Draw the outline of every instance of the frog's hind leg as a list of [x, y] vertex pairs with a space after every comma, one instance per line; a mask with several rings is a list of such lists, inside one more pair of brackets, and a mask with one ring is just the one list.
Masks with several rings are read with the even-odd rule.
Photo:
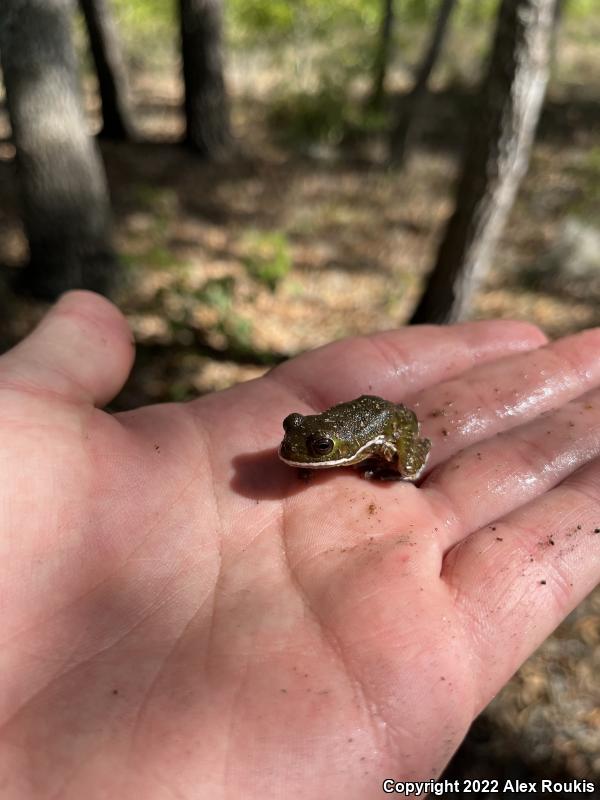
[[393, 464], [397, 463], [398, 457], [398, 453], [397, 449], [395, 445], [389, 442], [383, 442], [379, 447], [379, 454], [388, 462]]
[[423, 471], [426, 465], [431, 447], [431, 441], [426, 438], [420, 438], [409, 441], [399, 441], [397, 445], [399, 453], [398, 456], [398, 465], [404, 479], [409, 480], [417, 480]]

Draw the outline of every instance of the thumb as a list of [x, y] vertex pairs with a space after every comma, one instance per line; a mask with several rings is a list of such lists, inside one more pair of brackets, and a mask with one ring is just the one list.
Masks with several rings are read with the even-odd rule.
[[124, 317], [113, 304], [99, 295], [85, 291], [74, 291], [63, 295], [31, 333], [15, 347], [0, 357], [0, 385], [9, 385], [30, 391], [49, 392], [63, 397], [71, 402], [90, 403], [101, 407], [111, 400], [124, 385], [134, 360], [135, 348], [131, 332]]

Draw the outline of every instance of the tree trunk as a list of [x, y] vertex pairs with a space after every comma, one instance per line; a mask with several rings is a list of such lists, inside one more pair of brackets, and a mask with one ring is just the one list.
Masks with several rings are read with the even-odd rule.
[[110, 209], [104, 170], [94, 143], [88, 134], [78, 89], [75, 57], [70, 34], [70, 0], [3, 0], [0, 9], [0, 53], [21, 188], [25, 229], [29, 241], [30, 261], [23, 273], [22, 287], [36, 295], [52, 299], [70, 288], [87, 288], [107, 293], [115, 277], [115, 258], [110, 242]]
[[373, 80], [373, 84], [368, 105], [372, 108], [380, 108], [382, 104], [389, 62], [394, 18], [394, 0], [383, 0], [381, 23], [379, 33], [377, 48], [374, 61]]
[[427, 88], [430, 76], [441, 52], [451, 14], [457, 0], [441, 0], [437, 18], [432, 33], [417, 71], [414, 85], [408, 96], [397, 111], [396, 118], [390, 137], [390, 159], [395, 165], [400, 166], [405, 163], [409, 150], [410, 144], [415, 135], [423, 102], [427, 92]]
[[565, 9], [566, 4], [566, 0], [556, 0], [554, 16], [554, 20], [550, 50], [550, 67], [552, 72], [556, 67], [558, 43], [561, 28], [562, 28]]
[[497, 29], [489, 66], [470, 131], [468, 146], [458, 187], [455, 209], [446, 229], [437, 260], [423, 296], [412, 318], [411, 323], [435, 322], [444, 323], [463, 318], [469, 310], [472, 296], [485, 276], [498, 239], [502, 232], [521, 181], [527, 169], [536, 126], [540, 114], [548, 78], [555, 0], [503, 0], [500, 8]]
[[85, 19], [97, 75], [102, 107], [103, 127], [99, 134], [103, 137], [120, 140], [133, 138], [134, 132], [126, 68], [121, 49], [116, 25], [109, 0], [78, 0]]
[[222, 0], [180, 0], [180, 13], [184, 83], [185, 91], [186, 142], [201, 155], [210, 159], [218, 159], [225, 155], [230, 143], [229, 108], [223, 70], [222, 35]]

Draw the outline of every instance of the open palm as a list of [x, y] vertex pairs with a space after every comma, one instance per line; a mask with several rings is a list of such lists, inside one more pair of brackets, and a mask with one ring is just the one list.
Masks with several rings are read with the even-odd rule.
[[[125, 322], [110, 303], [80, 291], [64, 297], [29, 338], [0, 359], [0, 595], [2, 607], [0, 769], [4, 798], [278, 798], [380, 798], [383, 778], [424, 779], [438, 775], [476, 715], [528, 655], [600, 578], [600, 391], [600, 331], [590, 331], [546, 346], [540, 332], [522, 323], [484, 322], [445, 328], [415, 328], [332, 344], [281, 366], [263, 378], [184, 405], [160, 405], [112, 416], [98, 409], [118, 391], [130, 369], [133, 350]], [[364, 393], [377, 394], [414, 407], [432, 444], [430, 470], [421, 484], [365, 482], [352, 470], [321, 471], [308, 483], [275, 458], [283, 417], [293, 411], [313, 413]]]

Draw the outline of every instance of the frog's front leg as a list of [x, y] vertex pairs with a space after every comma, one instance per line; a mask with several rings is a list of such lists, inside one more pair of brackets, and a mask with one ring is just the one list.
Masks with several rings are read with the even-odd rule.
[[398, 471], [392, 467], [387, 465], [383, 462], [376, 462], [368, 464], [362, 473], [364, 478], [382, 481], [399, 481], [404, 480], [403, 475]]

